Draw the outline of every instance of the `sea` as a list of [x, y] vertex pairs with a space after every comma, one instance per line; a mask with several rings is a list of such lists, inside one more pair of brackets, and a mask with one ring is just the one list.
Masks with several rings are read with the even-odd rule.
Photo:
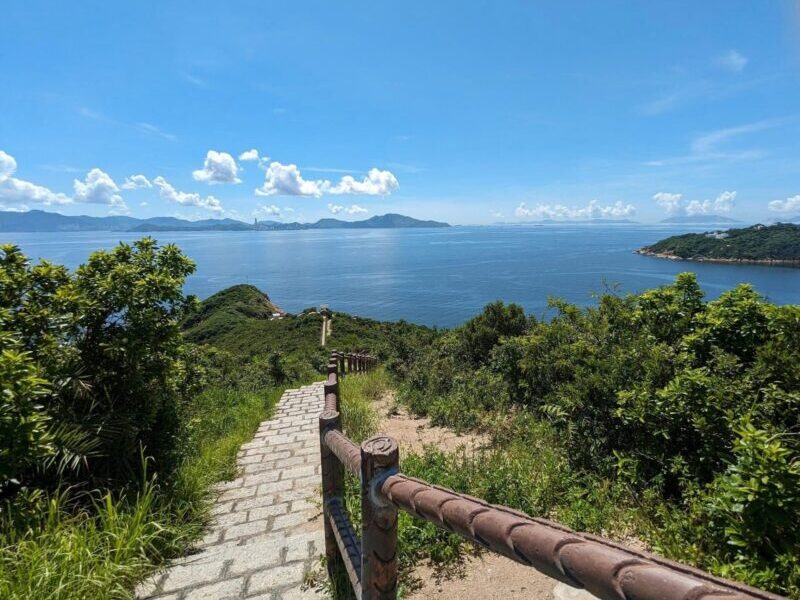
[[[185, 291], [203, 298], [232, 285], [247, 282], [267, 293], [274, 303], [290, 313], [325, 304], [333, 310], [383, 320], [401, 320], [438, 327], [454, 327], [480, 312], [484, 305], [497, 299], [522, 305], [530, 315], [546, 319], [556, 312], [548, 305], [549, 298], [559, 298], [583, 306], [595, 304], [597, 295], [610, 290], [624, 295], [671, 283], [679, 272], [694, 271], [709, 300], [741, 283], [748, 283], [771, 302], [782, 304], [800, 304], [800, 268], [770, 266], [684, 262], [638, 255], [633, 251], [668, 236], [697, 230], [685, 226], [610, 224], [559, 224], [555, 225], [460, 226], [436, 229], [397, 229], [213, 232], [159, 232], [154, 235], [160, 243], [176, 243], [197, 265], [196, 273], [187, 280]], [[70, 232], [66, 233], [0, 233], [0, 242], [18, 244], [30, 258], [45, 258], [75, 269], [95, 250], [138, 239], [144, 234], [113, 232]]]

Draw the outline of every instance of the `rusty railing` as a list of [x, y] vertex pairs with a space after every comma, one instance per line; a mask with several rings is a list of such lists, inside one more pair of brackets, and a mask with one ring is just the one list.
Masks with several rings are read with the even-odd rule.
[[[378, 361], [371, 356], [333, 352], [328, 367], [328, 378], [325, 385], [325, 408], [319, 418], [326, 557], [329, 571], [344, 568], [357, 598], [364, 600], [393, 599], [397, 597], [397, 515], [399, 509], [576, 588], [583, 588], [602, 600], [781, 600], [780, 596], [738, 583], [713, 576], [703, 571], [648, 553], [631, 549], [601, 537], [575, 531], [545, 519], [534, 518], [513, 509], [495, 505], [399, 473], [399, 453], [397, 443], [388, 436], [376, 436], [357, 447], [341, 430], [338, 381], [340, 375], [373, 369]], [[354, 530], [343, 505], [344, 469], [361, 479], [362, 529], [359, 536]]]

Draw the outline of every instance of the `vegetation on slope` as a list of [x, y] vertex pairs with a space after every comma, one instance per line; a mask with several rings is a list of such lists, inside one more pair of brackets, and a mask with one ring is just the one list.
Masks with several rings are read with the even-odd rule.
[[634, 534], [647, 540], [657, 551], [714, 572], [794, 597], [800, 597], [800, 424], [800, 306], [771, 306], [744, 284], [707, 303], [693, 275], [682, 274], [673, 285], [632, 296], [602, 295], [596, 308], [584, 309], [554, 300], [555, 317], [547, 323], [524, 317], [521, 308], [495, 303], [463, 326], [441, 334], [437, 342], [415, 350], [409, 369], [395, 372], [401, 385], [401, 399], [418, 413], [430, 415], [435, 423], [491, 433], [494, 445], [476, 456], [428, 451], [424, 456], [403, 459], [403, 469], [443, 485], [583, 529], [624, 537]]
[[693, 233], [669, 237], [654, 244], [641, 249], [639, 253], [678, 257], [683, 259], [702, 260], [770, 262], [781, 261], [800, 264], [800, 226], [788, 223], [781, 223], [770, 226], [758, 225], [740, 229], [732, 229], [722, 232]]
[[288, 314], [279, 319], [271, 319], [272, 304], [266, 295], [251, 285], [238, 285], [219, 292], [202, 302], [199, 311], [184, 323], [185, 338], [193, 343], [210, 345], [220, 350], [246, 357], [268, 356], [277, 353], [285, 363], [304, 369], [322, 372], [331, 348], [347, 351], [366, 351], [387, 360], [401, 358], [405, 348], [423, 345], [435, 337], [435, 331], [426, 327], [400, 322], [383, 322], [332, 311], [332, 333], [328, 350], [320, 347], [322, 315], [314, 309], [308, 309], [297, 315]]
[[289, 379], [279, 363], [249, 363], [227, 353], [185, 343], [179, 328], [197, 303], [182, 293], [184, 279], [194, 268], [175, 246], [160, 246], [146, 238], [132, 245], [122, 244], [110, 252], [96, 252], [75, 273], [46, 262], [33, 266], [14, 246], [3, 246], [0, 252], [0, 492], [0, 598], [131, 598], [134, 583], [170, 557], [184, 552], [206, 523], [210, 484], [234, 475], [236, 451], [271, 411]]

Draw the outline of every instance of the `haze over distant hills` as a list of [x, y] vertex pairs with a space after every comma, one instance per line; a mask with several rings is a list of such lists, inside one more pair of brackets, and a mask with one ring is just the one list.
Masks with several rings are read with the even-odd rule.
[[676, 216], [667, 218], [662, 220], [661, 223], [682, 224], [713, 224], [734, 223], [738, 223], [742, 222], [728, 217], [717, 215], [685, 215], [681, 216]]
[[321, 219], [314, 223], [284, 223], [276, 221], [261, 221], [251, 224], [232, 219], [209, 219], [192, 221], [171, 217], [157, 217], [142, 219], [125, 216], [94, 217], [88, 216], [71, 216], [37, 210], [23, 212], [0, 211], [0, 231], [34, 232], [97, 231], [120, 231], [143, 232], [166, 231], [224, 231], [283, 230], [359, 228], [410, 228], [451, 227], [448, 223], [426, 220], [420, 220], [397, 214], [388, 214], [377, 216], [361, 221], [350, 222], [331, 218]]

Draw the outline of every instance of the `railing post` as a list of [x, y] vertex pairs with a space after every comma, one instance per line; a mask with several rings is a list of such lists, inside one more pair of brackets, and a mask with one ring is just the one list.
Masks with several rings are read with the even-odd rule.
[[325, 404], [326, 409], [332, 409], [338, 412], [340, 403], [339, 402], [339, 391], [338, 376], [334, 367], [332, 374], [330, 371], [327, 379], [323, 387]]
[[325, 552], [328, 572], [332, 576], [335, 571], [341, 569], [344, 565], [338, 549], [336, 538], [329, 518], [328, 503], [332, 498], [343, 496], [344, 478], [344, 467], [338, 459], [328, 447], [324, 440], [325, 433], [331, 429], [341, 430], [341, 424], [339, 412], [327, 410], [319, 415], [319, 421], [323, 514], [325, 541]]
[[345, 374], [346, 369], [345, 368], [345, 358], [343, 354], [342, 353], [338, 353], [337, 358], [337, 362], [339, 370], [339, 374], [341, 375]]
[[365, 441], [361, 447], [361, 495], [362, 517], [362, 600], [394, 600], [397, 596], [397, 508], [381, 497], [378, 487], [384, 476], [397, 472], [399, 461], [398, 445], [393, 439], [385, 436], [378, 436]]

